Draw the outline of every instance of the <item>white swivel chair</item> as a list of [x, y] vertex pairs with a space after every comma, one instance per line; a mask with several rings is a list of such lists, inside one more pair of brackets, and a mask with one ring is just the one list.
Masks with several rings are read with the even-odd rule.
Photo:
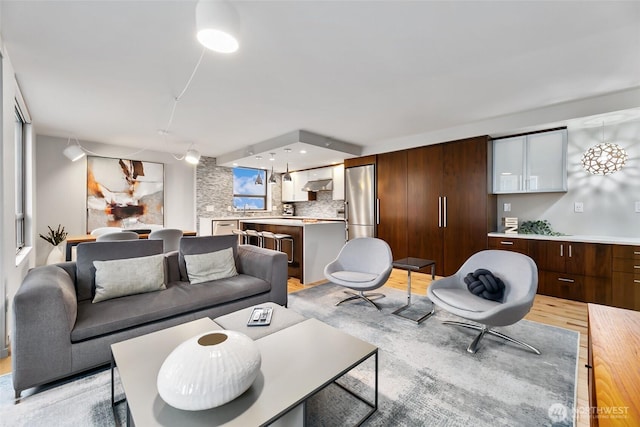
[[365, 237], [351, 240], [344, 245], [336, 259], [327, 265], [324, 270], [324, 277], [331, 282], [352, 289], [357, 292], [344, 291], [352, 296], [336, 303], [339, 305], [347, 301], [358, 299], [363, 300], [380, 310], [380, 307], [372, 300], [384, 297], [382, 293], [375, 293], [365, 294], [364, 292], [380, 288], [388, 279], [392, 270], [392, 254], [389, 245], [383, 240], [375, 238]]
[[163, 252], [165, 253], [178, 250], [180, 241], [183, 235], [183, 231], [180, 229], [163, 228], [165, 229], [161, 229], [153, 230], [148, 236], [148, 240], [163, 240]]
[[140, 237], [138, 234], [132, 231], [120, 231], [118, 232], [114, 232], [100, 235], [96, 239], [97, 242], [112, 241], [121, 241], [136, 240]]
[[96, 237], [100, 236], [104, 234], [113, 233], [123, 231], [123, 229], [119, 227], [100, 227], [91, 231], [91, 235]]
[[[443, 323], [479, 330], [480, 333], [467, 348], [468, 353], [476, 353], [480, 341], [487, 333], [522, 346], [539, 355], [541, 353], [530, 345], [512, 338], [493, 329], [494, 327], [511, 325], [521, 320], [531, 310], [537, 290], [538, 278], [537, 266], [529, 256], [514, 252], [499, 250], [485, 250], [472, 255], [460, 268], [455, 274], [435, 281], [430, 285], [427, 295], [432, 302], [441, 308], [462, 318], [476, 322], [477, 324], [454, 321], [444, 321]], [[464, 280], [466, 275], [479, 269], [484, 269], [488, 270], [503, 281], [505, 287], [502, 302], [489, 300], [473, 294], [468, 288]]]

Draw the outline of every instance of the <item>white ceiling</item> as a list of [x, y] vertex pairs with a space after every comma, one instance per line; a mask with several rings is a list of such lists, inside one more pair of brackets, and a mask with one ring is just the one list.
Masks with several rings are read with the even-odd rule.
[[[167, 126], [174, 99], [185, 86], [203, 50], [195, 39], [195, 1], [5, 1], [0, 1], [1, 35], [38, 133], [64, 137], [181, 154], [192, 144], [206, 156], [219, 157], [298, 129], [302, 129], [362, 146], [365, 154], [473, 135], [476, 131], [502, 133], [576, 117], [640, 105], [640, 1], [516, 1], [233, 1], [242, 23], [241, 49], [230, 56], [207, 51], [188, 89], [178, 104], [167, 136], [157, 133]], [[318, 166], [330, 163], [331, 149], [326, 156], [314, 155]], [[527, 120], [501, 120], [518, 116]], [[290, 159], [291, 169], [301, 169]]]

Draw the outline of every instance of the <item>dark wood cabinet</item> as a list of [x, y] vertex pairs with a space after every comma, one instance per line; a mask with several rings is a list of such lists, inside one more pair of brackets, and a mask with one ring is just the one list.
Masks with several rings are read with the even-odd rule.
[[395, 259], [409, 256], [436, 260], [436, 275], [453, 275], [466, 259], [474, 253], [487, 248], [487, 234], [496, 224], [496, 205], [495, 196], [489, 194], [488, 181], [489, 138], [485, 136], [378, 155], [377, 160], [377, 192], [380, 203], [380, 221], [378, 225], [378, 236], [389, 243]]
[[415, 257], [434, 260], [436, 264], [436, 274], [444, 275], [444, 233], [442, 213], [443, 175], [443, 166], [444, 144], [438, 144], [409, 150], [407, 167], [408, 185], [407, 189], [408, 193], [407, 221], [408, 227], [408, 255]]
[[547, 240], [529, 240], [529, 254], [539, 267], [539, 286], [538, 293], [567, 299], [604, 304], [611, 304], [612, 250], [612, 245], [604, 244]]
[[379, 201], [379, 222], [377, 226], [377, 237], [384, 240], [390, 245], [394, 259], [407, 258], [407, 155], [407, 150], [394, 152], [377, 155], [376, 165], [377, 181], [377, 197]]
[[454, 274], [459, 268], [472, 254], [488, 248], [488, 240], [487, 233], [495, 228], [497, 221], [497, 211], [496, 196], [490, 194], [489, 181], [489, 164], [490, 146], [488, 137], [483, 136], [448, 143], [444, 144], [443, 167], [443, 187], [444, 269], [444, 275]]
[[636, 310], [640, 310], [640, 246], [624, 245], [615, 245], [613, 248], [613, 260], [612, 267], [613, 271], [612, 286], [612, 305], [623, 308]]
[[529, 243], [528, 239], [521, 238], [507, 237], [488, 237], [488, 245], [489, 249], [501, 250], [505, 250], [517, 252], [527, 255], [529, 255]]

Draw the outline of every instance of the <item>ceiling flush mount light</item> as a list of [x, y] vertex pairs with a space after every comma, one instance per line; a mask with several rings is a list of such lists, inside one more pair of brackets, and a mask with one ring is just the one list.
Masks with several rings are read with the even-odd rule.
[[86, 154], [79, 145], [69, 145], [64, 149], [63, 153], [67, 158], [74, 162], [80, 159], [86, 155]]
[[594, 175], [609, 175], [621, 170], [624, 166], [628, 157], [624, 149], [615, 143], [604, 142], [604, 123], [603, 126], [603, 134], [602, 138], [603, 142], [596, 145], [588, 149], [583, 155], [581, 161], [583, 168], [588, 172]]
[[209, 49], [221, 53], [232, 53], [238, 50], [239, 46], [238, 38], [239, 30], [239, 18], [237, 13], [233, 7], [227, 2], [222, 0], [200, 0], [196, 6], [196, 15], [197, 37], [198, 41], [204, 46]]

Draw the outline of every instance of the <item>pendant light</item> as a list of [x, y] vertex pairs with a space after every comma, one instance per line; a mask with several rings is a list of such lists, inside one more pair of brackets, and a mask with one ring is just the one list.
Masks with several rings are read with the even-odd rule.
[[[289, 172], [288, 163], [288, 161], [287, 160], [286, 173], [283, 175], [282, 180], [285, 182], [291, 182], [292, 180], [292, 178]], [[287, 153], [290, 153], [292, 149], [286, 148], [283, 150]]]
[[604, 121], [602, 124], [602, 142], [588, 149], [583, 155], [581, 161], [583, 168], [588, 172], [595, 175], [607, 175], [615, 173], [623, 168], [628, 158], [628, 156], [624, 149], [617, 144], [608, 142], [604, 142]]
[[268, 183], [271, 184], [276, 184], [277, 182], [276, 177], [275, 179], [274, 169], [272, 165], [272, 167], [271, 174], [268, 180]]
[[[276, 184], [277, 182], [274, 172], [274, 170], [273, 163], [272, 163], [271, 174], [268, 180], [268, 183], [271, 184]], [[270, 158], [268, 159], [272, 162], [274, 162], [275, 160], [275, 153], [270, 153]]]
[[196, 16], [197, 38], [200, 43], [207, 48], [216, 52], [223, 53], [232, 53], [238, 50], [239, 46], [238, 38], [239, 34], [239, 18], [237, 13], [231, 4], [223, 0], [200, 0], [196, 6]]
[[257, 173], [256, 179], [254, 183], [256, 185], [263, 185], [263, 181], [260, 172]]

